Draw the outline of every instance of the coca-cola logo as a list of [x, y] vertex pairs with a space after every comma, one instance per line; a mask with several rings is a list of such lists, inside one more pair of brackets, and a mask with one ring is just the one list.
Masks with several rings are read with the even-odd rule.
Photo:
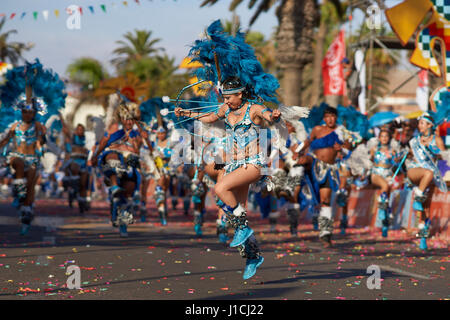
[[328, 85], [328, 89], [329, 93], [334, 95], [341, 94], [344, 84], [342, 67], [341, 62], [344, 56], [344, 49], [343, 32], [341, 31], [339, 35], [333, 42], [330, 46], [325, 56], [325, 63], [328, 70], [329, 81]]
[[342, 37], [338, 37], [338, 38], [334, 40], [332, 44], [330, 46], [325, 56], [327, 66], [331, 67], [339, 64], [343, 57], [343, 43], [340, 38]]

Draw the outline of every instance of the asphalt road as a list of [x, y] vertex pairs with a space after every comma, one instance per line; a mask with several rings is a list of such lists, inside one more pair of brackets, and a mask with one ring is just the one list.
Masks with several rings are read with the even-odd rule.
[[[246, 261], [240, 257], [236, 249], [228, 248], [218, 242], [215, 229], [216, 211], [212, 208], [207, 213], [203, 236], [199, 238], [194, 234], [192, 216], [184, 216], [181, 209], [169, 213], [168, 225], [164, 227], [159, 224], [156, 211], [151, 206], [149, 222], [130, 225], [128, 239], [120, 238], [118, 232], [109, 222], [108, 209], [106, 202], [95, 202], [91, 211], [83, 216], [78, 215], [77, 208], [70, 209], [63, 200], [38, 200], [36, 204], [37, 216], [28, 236], [20, 236], [17, 214], [7, 201], [0, 201], [0, 299], [29, 300], [108, 300], [112, 299], [125, 300], [306, 300], [396, 300], [400, 299], [435, 300], [450, 299], [448, 243], [431, 239], [428, 252], [422, 252], [413, 236], [402, 230], [392, 231], [387, 239], [382, 239], [379, 231], [362, 228], [350, 228], [345, 236], [339, 235], [336, 229], [333, 248], [324, 248], [317, 238], [317, 231], [313, 231], [311, 224], [300, 225], [298, 238], [290, 237], [286, 216], [279, 217], [278, 232], [270, 233], [267, 221], [261, 219], [258, 213], [249, 213], [250, 223], [260, 244], [265, 261], [254, 277], [246, 281], [241, 278]], [[67, 280], [73, 275], [67, 273], [70, 265], [79, 267], [81, 289], [67, 287]], [[374, 279], [375, 274], [366, 270], [372, 265], [380, 270], [380, 287]]]

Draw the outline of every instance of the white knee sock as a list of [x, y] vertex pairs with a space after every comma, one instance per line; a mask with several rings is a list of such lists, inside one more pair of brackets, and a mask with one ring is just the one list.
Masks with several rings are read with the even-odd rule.
[[238, 216], [240, 216], [247, 211], [245, 209], [241, 204], [238, 204], [238, 205], [233, 211], [233, 215]]
[[322, 206], [320, 210], [320, 216], [323, 217], [324, 217], [331, 220], [332, 216], [332, 212], [331, 207], [327, 206]]

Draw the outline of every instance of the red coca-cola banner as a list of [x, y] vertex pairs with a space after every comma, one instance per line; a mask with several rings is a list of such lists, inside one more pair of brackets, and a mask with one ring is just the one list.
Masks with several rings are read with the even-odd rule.
[[322, 74], [324, 85], [324, 95], [345, 95], [345, 83], [343, 71], [342, 60], [345, 56], [345, 45], [344, 30], [341, 30], [338, 35], [332, 43], [329, 48], [322, 62]]

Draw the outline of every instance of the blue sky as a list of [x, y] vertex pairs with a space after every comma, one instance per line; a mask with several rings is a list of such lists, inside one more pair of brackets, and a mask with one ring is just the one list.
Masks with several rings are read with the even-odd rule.
[[[231, 1], [222, 0], [212, 7], [200, 8], [201, 0], [139, 0], [140, 6], [133, 0], [127, 0], [128, 6], [123, 6], [123, 0], [1, 0], [0, 14], [4, 13], [8, 19], [13, 12], [17, 14], [13, 19], [9, 18], [3, 30], [16, 29], [18, 33], [10, 37], [10, 41], [32, 42], [36, 45], [31, 51], [25, 54], [26, 59], [31, 60], [38, 57], [45, 67], [51, 68], [61, 75], [65, 75], [67, 65], [77, 58], [86, 56], [93, 57], [103, 62], [110, 72], [113, 70], [109, 62], [113, 57], [111, 53], [117, 46], [115, 41], [120, 40], [125, 33], [137, 29], [153, 30], [153, 37], [162, 39], [158, 46], [164, 47], [168, 55], [175, 58], [178, 63], [188, 52], [189, 46], [211, 22], [217, 19], [231, 20], [232, 13], [227, 9]], [[273, 8], [270, 12], [262, 14], [251, 29], [261, 32], [268, 37], [273, 33], [277, 23]], [[67, 28], [66, 23], [68, 16], [64, 9], [73, 4], [81, 6], [83, 10], [81, 17], [81, 30], [71, 30]], [[241, 20], [241, 25], [246, 29], [253, 12], [244, 4], [238, 7], [237, 13]], [[48, 21], [43, 20], [42, 10], [49, 10]], [[33, 11], [39, 12], [37, 20], [33, 19]], [[106, 4], [106, 14], [101, 9], [100, 4]], [[388, 5], [392, 6], [400, 1], [388, 1]], [[94, 6], [94, 15], [89, 11], [88, 6]], [[58, 19], [54, 14], [55, 9], [60, 11]], [[22, 12], [26, 12], [25, 16], [21, 19]]]

